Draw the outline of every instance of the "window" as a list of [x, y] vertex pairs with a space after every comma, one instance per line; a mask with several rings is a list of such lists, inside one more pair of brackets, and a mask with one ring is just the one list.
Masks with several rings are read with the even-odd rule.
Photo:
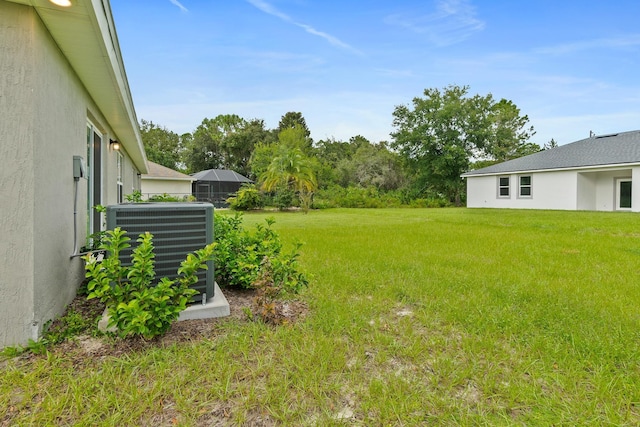
[[620, 178], [616, 180], [617, 210], [630, 210], [632, 207], [632, 183], [631, 179], [627, 178]]
[[118, 152], [117, 153], [117, 199], [118, 203], [123, 203], [123, 165], [124, 157], [122, 153]]
[[91, 122], [87, 122], [87, 173], [88, 177], [87, 196], [87, 234], [90, 235], [101, 230], [102, 226], [102, 222], [101, 213], [95, 210], [93, 207], [102, 203], [102, 135]]
[[532, 178], [529, 174], [525, 176], [520, 176], [519, 179], [519, 197], [525, 198], [529, 198], [532, 197]]
[[508, 176], [501, 176], [503, 177], [498, 177], [498, 198], [509, 198], [510, 196], [510, 177]]

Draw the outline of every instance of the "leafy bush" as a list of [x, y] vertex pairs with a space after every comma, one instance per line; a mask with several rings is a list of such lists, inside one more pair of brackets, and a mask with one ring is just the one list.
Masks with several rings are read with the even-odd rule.
[[[88, 236], [86, 244], [80, 248], [80, 252], [83, 253], [91, 251], [98, 251], [105, 235], [105, 231], [100, 230], [100, 231], [95, 232]], [[103, 215], [103, 225], [106, 226], [106, 222], [104, 220], [104, 214], [106, 214], [106, 207], [99, 204], [92, 207], [97, 212]]]
[[131, 194], [125, 195], [125, 200], [130, 203], [140, 203], [143, 201], [142, 198], [142, 194], [140, 190], [134, 190]]
[[410, 206], [420, 208], [439, 208], [452, 206], [450, 202], [443, 198], [429, 197], [431, 198], [421, 198], [415, 199], [410, 201]]
[[[297, 271], [297, 256], [284, 261], [276, 259], [274, 264], [269, 257], [265, 257], [262, 262], [260, 267], [260, 271], [254, 284], [257, 294], [252, 305], [256, 313], [263, 322], [276, 325], [285, 324], [287, 321], [282, 304], [279, 304], [278, 300], [283, 294], [299, 292], [303, 286], [309, 285], [305, 275]], [[253, 312], [250, 312], [250, 318], [253, 318]]]
[[308, 279], [300, 270], [297, 260], [301, 244], [296, 245], [291, 253], [286, 253], [282, 251], [283, 246], [278, 235], [271, 227], [275, 222], [272, 218], [265, 219], [266, 225], [258, 224], [253, 232], [249, 232], [242, 227], [242, 215], [238, 213], [233, 216], [215, 214], [215, 239], [217, 244], [214, 259], [214, 263], [216, 267], [216, 281], [222, 287], [254, 288], [259, 277], [264, 274], [265, 259], [269, 260], [268, 264], [276, 286], [280, 287], [285, 292], [298, 292], [308, 284]]
[[236, 192], [235, 196], [228, 198], [227, 201], [231, 209], [238, 210], [248, 210], [260, 208], [264, 206], [264, 200], [262, 195], [255, 185], [256, 184], [243, 184], [241, 188]]
[[296, 205], [298, 201], [296, 197], [294, 191], [288, 188], [277, 188], [273, 200], [274, 205], [280, 210], [283, 210]]
[[130, 246], [125, 231], [119, 228], [107, 231], [100, 248], [108, 251], [109, 256], [101, 262], [91, 255], [84, 256], [85, 262], [86, 276], [89, 280], [87, 287], [90, 293], [87, 298], [98, 298], [105, 303], [110, 315], [109, 326], [116, 326], [120, 336], [139, 335], [149, 339], [165, 333], [197, 291], [188, 288], [199, 280], [196, 275], [198, 270], [207, 268], [206, 262], [213, 258], [215, 242], [187, 256], [178, 270], [179, 278], [175, 281], [164, 277], [154, 287], [152, 284], [155, 277], [152, 235], [148, 232], [140, 235], [139, 244], [133, 251], [131, 258], [132, 265], [127, 267], [121, 265], [119, 252]]
[[148, 202], [183, 202], [194, 201], [194, 197], [191, 195], [186, 195], [181, 197], [168, 194], [167, 192], [162, 194], [157, 194], [149, 197]]
[[401, 205], [400, 199], [394, 193], [388, 192], [380, 192], [377, 188], [373, 187], [364, 188], [360, 187], [350, 187], [346, 188], [336, 186], [320, 191], [314, 200], [313, 207], [316, 208], [341, 207], [346, 208], [382, 208], [397, 207]]

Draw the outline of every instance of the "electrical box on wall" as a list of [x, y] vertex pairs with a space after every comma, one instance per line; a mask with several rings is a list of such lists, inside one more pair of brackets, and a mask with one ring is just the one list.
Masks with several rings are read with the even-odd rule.
[[[107, 229], [113, 229], [119, 227], [127, 232], [130, 241], [131, 247], [122, 250], [120, 258], [123, 265], [130, 264], [130, 257], [133, 250], [138, 244], [136, 240], [138, 235], [148, 231], [153, 235], [153, 243], [155, 251], [155, 271], [157, 280], [166, 277], [174, 280], [177, 276], [177, 271], [186, 255], [204, 247], [213, 242], [214, 207], [211, 203], [139, 203], [123, 204], [107, 206]], [[214, 268], [213, 261], [208, 261], [207, 265], [208, 269], [198, 271], [198, 282], [191, 287], [200, 293], [194, 297], [194, 301], [205, 302], [209, 299], [214, 297]]]
[[73, 157], [73, 177], [77, 179], [82, 178], [87, 178], [86, 170], [86, 166], [85, 165], [84, 160], [81, 156], [75, 155]]

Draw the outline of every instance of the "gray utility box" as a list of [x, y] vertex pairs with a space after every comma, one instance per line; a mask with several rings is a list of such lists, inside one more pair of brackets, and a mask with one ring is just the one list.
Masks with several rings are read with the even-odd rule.
[[[138, 245], [136, 241], [139, 235], [148, 231], [153, 235], [156, 279], [158, 282], [163, 277], [174, 279], [178, 277], [177, 271], [186, 255], [204, 247], [214, 241], [214, 208], [211, 203], [193, 203], [139, 203], [123, 204], [107, 206], [107, 229], [112, 229], [119, 227], [127, 232], [131, 246], [121, 252], [120, 258], [123, 265], [131, 265], [131, 252]], [[208, 270], [201, 270], [198, 274], [198, 282], [191, 287], [199, 292], [193, 297], [194, 302], [203, 302], [203, 295], [207, 300], [214, 297], [214, 268], [213, 261], [208, 261]]]

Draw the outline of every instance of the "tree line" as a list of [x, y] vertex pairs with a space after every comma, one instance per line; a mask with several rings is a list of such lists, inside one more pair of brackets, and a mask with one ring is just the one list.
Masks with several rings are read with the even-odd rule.
[[[286, 192], [298, 194], [302, 204], [317, 191], [334, 192], [340, 189], [372, 189], [378, 193], [396, 193], [404, 200], [424, 198], [441, 199], [448, 203], [459, 205], [464, 201], [465, 183], [459, 176], [464, 172], [537, 152], [541, 147], [529, 141], [535, 132], [528, 119], [513, 102], [505, 99], [495, 100], [492, 95], [470, 95], [468, 86], [450, 85], [442, 89], [425, 89], [421, 97], [415, 97], [409, 105], [396, 106], [392, 114], [393, 129], [390, 141], [371, 142], [361, 135], [352, 136], [348, 141], [330, 139], [313, 141], [302, 112], [288, 112], [282, 116], [277, 128], [267, 129], [263, 120], [242, 118], [234, 114], [219, 115], [212, 119], [206, 118], [192, 133], [178, 134], [150, 121], [141, 120], [140, 129], [148, 159], [170, 168], [188, 173], [209, 169], [231, 169], [255, 181], [258, 189], [270, 192]], [[553, 140], [543, 148], [551, 148], [557, 145]]]

